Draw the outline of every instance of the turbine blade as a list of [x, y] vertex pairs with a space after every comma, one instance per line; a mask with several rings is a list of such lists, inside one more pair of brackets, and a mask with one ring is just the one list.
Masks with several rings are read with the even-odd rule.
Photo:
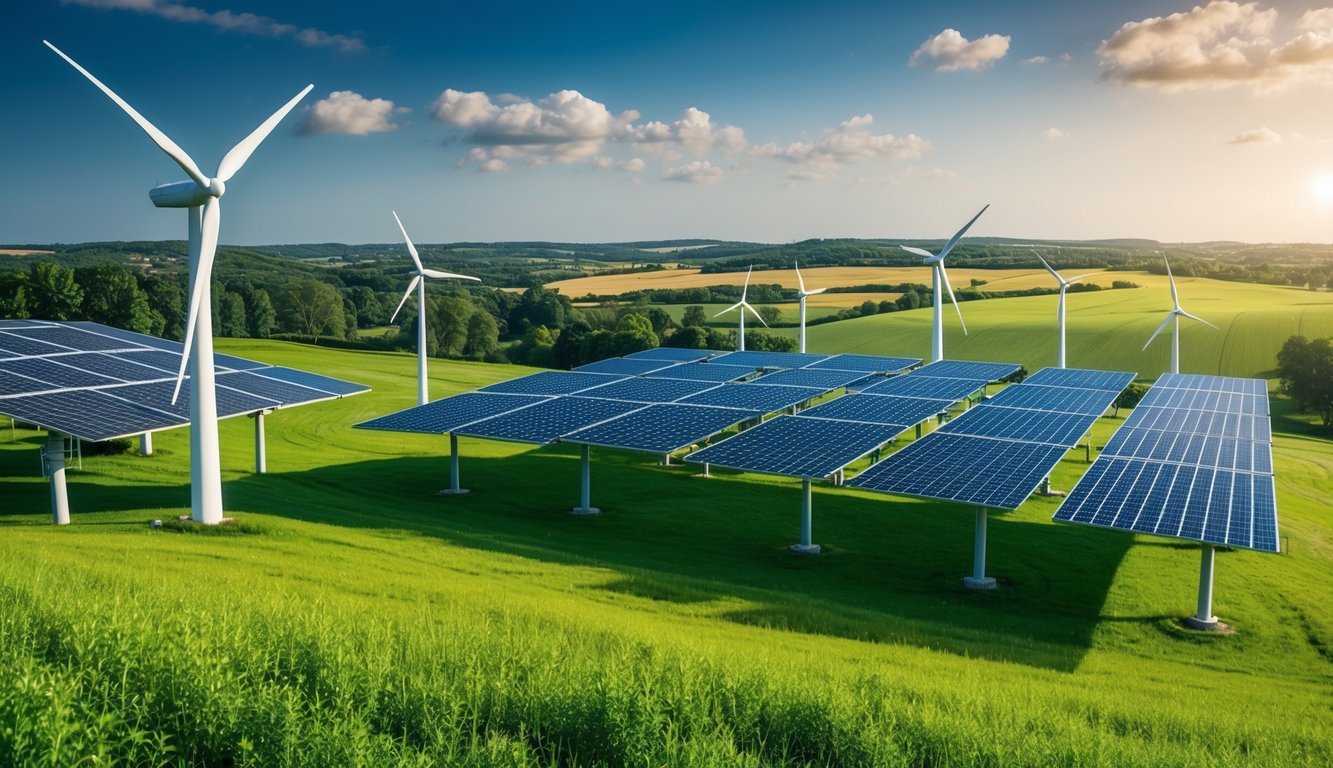
[[817, 289], [805, 293], [805, 297], [817, 295], [823, 293], [829, 289], [826, 288]]
[[731, 306], [721, 311], [714, 315], [714, 317], [718, 317], [742, 306], [742, 303], [738, 303]]
[[1169, 266], [1169, 261], [1164, 254], [1164, 262], [1165, 262], [1169, 280], [1172, 299], [1175, 310], [1180, 310], [1180, 305], [1176, 285]]
[[1063, 285], [1067, 282], [1060, 276], [1058, 272], [1051, 267], [1041, 256], [1040, 254], [1033, 250], [1033, 254], [1036, 255], [1039, 260], [1048, 272], [1053, 276]]
[[416, 275], [410, 282], [400, 303], [391, 317], [389, 323], [393, 324], [394, 320], [414, 291], [422, 278], [420, 275]]
[[764, 327], [768, 327], [766, 323], [762, 317], [752, 305], [745, 303], [743, 306], [742, 314], [744, 311], [744, 309], [748, 309], [754, 316]]
[[964, 334], [967, 335], [967, 330], [957, 301], [952, 291], [943, 262], [941, 261], [936, 264], [941, 274], [941, 281], [947, 291], [950, 301], [954, 306], [959, 318]]
[[424, 268], [419, 258], [418, 252], [397, 215], [396, 212], [392, 212], [396, 222], [397, 222], [406, 244], [409, 253], [417, 268], [418, 273], [422, 272]]
[[276, 112], [244, 139], [232, 148], [222, 159], [217, 169], [217, 178], [224, 182], [228, 181], [245, 163], [253, 152], [278, 124], [313, 88], [313, 84], [309, 84], [299, 93]]
[[209, 179], [201, 172], [197, 165], [188, 154], [126, 102], [84, 68], [48, 41], [42, 40], [47, 46], [82, 74], [122, 109], [149, 137], [169, 157], [193, 180], [205, 188], [210, 185]]
[[[211, 312], [211, 307], [201, 307], [203, 294], [211, 279], [211, 272], [217, 246], [220, 222], [220, 203], [217, 197], [209, 197], [203, 209], [199, 261], [195, 268], [195, 279], [188, 310], [186, 332], [180, 368], [171, 401], [173, 406], [177, 401], [186, 371], [193, 344], [196, 325], [200, 311]], [[201, 361], [203, 365], [214, 365], [213, 360]]]
[[428, 269], [423, 268], [420, 273], [427, 277], [439, 279], [457, 279], [475, 281], [480, 282], [480, 278]]
[[1065, 285], [1071, 285], [1093, 276], [1094, 276], [1098, 273], [1088, 273], [1065, 281]]
[[801, 274], [799, 270], [799, 265], [794, 260], [794, 266], [797, 278], [798, 278], [799, 293], [802, 295], [808, 295], [805, 288]]
[[1212, 323], [1188, 312], [1183, 310], [1179, 310], [1179, 314], [1183, 316], [1202, 323], [1220, 331], [1220, 328]]
[[902, 245], [899, 245], [900, 249], [928, 260], [935, 258], [935, 254], [920, 248]]
[[745, 303], [748, 292], [748, 286], [750, 279], [752, 271], [752, 265], [747, 269], [747, 273], [743, 289], [743, 291], [740, 303]]
[[1168, 325], [1173, 320], [1175, 313], [1173, 312], [1168, 314], [1166, 318], [1163, 322], [1154, 332], [1145, 344], [1141, 351], [1145, 351], [1151, 343]]
[[964, 235], [989, 207], [988, 203], [966, 224], [949, 240], [937, 255], [936, 258], [940, 260], [944, 259], [953, 249]]

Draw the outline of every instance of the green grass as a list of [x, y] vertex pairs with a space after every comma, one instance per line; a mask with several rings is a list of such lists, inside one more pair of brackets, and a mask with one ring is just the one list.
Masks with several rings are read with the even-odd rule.
[[[1275, 445], [1284, 556], [1225, 550], [1218, 555], [1215, 610], [1237, 633], [1210, 637], [1180, 628], [1197, 586], [1198, 549], [1185, 543], [1053, 524], [1055, 500], [1038, 498], [990, 522], [990, 570], [1003, 585], [995, 594], [969, 594], [957, 584], [970, 565], [972, 514], [964, 507], [820, 486], [815, 493], [815, 537], [827, 553], [811, 560], [784, 552], [798, 534], [799, 486], [794, 481], [725, 472], [705, 481], [641, 455], [594, 450], [593, 495], [600, 517], [569, 516], [578, 494], [577, 451], [462, 439], [464, 497], [435, 496], [448, 481], [445, 438], [352, 430], [350, 424], [413, 404], [415, 361], [411, 355], [338, 351], [272, 342], [219, 339], [220, 351], [349, 378], [374, 386], [372, 394], [276, 413], [268, 419], [270, 475], [254, 476], [249, 420], [222, 422], [224, 497], [234, 530], [151, 530], [145, 522], [188, 512], [187, 433], [158, 435], [156, 456], [91, 457], [69, 475], [73, 526], [50, 527], [47, 487], [37, 474], [38, 433], [17, 430], [0, 459], [0, 765], [146, 764], [241, 765], [1326, 765], [1333, 761], [1330, 593], [1333, 553], [1327, 521], [1333, 445], [1283, 412]], [[514, 368], [432, 360], [432, 395], [438, 397], [520, 374]], [[1087, 467], [1076, 450], [1054, 472], [1055, 487], [1069, 488]], [[1093, 440], [1101, 445], [1118, 422], [1103, 418]]]

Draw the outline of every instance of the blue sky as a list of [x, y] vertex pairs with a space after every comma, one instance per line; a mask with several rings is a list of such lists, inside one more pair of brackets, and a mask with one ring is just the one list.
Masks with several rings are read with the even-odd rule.
[[0, 95], [9, 108], [0, 124], [0, 243], [183, 238], [184, 214], [151, 207], [146, 190], [184, 177], [113, 104], [43, 45], [47, 38], [99, 77], [189, 152], [208, 174], [228, 149], [309, 82], [316, 88], [227, 186], [222, 239], [226, 243], [394, 242], [393, 208], [418, 241], [501, 240], [604, 241], [696, 237], [782, 242], [813, 237], [945, 237], [985, 203], [993, 205], [971, 233], [1032, 238], [1150, 237], [1164, 240], [1333, 241], [1333, 11], [1316, 3], [1154, 2], [788, 3], [351, 3], [233, 0], [32, 0], [6, 12], [0, 35]]

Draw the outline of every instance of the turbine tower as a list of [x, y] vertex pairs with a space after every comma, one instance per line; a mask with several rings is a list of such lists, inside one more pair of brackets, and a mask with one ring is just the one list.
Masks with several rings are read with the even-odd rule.
[[805, 288], [801, 274], [799, 271], [799, 265], [794, 262], [799, 288], [798, 296], [799, 302], [800, 325], [799, 342], [799, 352], [806, 353], [806, 301], [807, 297], [817, 295], [825, 292], [826, 288], [808, 291]]
[[1092, 273], [1066, 280], [1043, 259], [1035, 250], [1034, 253], [1049, 273], [1056, 278], [1060, 285], [1057, 311], [1059, 334], [1059, 357], [1058, 368], [1066, 368], [1066, 293], [1069, 287], [1078, 282], [1091, 276]]
[[1171, 359], [1171, 373], [1179, 373], [1179, 323], [1181, 316], [1200, 322], [1213, 328], [1218, 329], [1215, 325], [1183, 310], [1180, 304], [1176, 286], [1165, 254], [1163, 254], [1169, 280], [1173, 304], [1173, 308], [1163, 322], [1155, 331], [1143, 347], [1144, 352], [1151, 343], [1166, 327], [1169, 323], [1173, 323]]
[[418, 405], [429, 403], [427, 369], [426, 323], [425, 278], [470, 280], [480, 282], [479, 278], [443, 272], [424, 268], [415, 247], [395, 211], [393, 215], [399, 227], [416, 269], [414, 276], [410, 282], [400, 303], [390, 319], [391, 324], [415, 289], [417, 290], [418, 324]]
[[748, 286], [752, 270], [752, 265], [747, 271], [746, 277], [741, 298], [739, 302], [723, 310], [715, 315], [716, 317], [739, 308], [738, 351], [745, 351], [745, 313], [747, 309], [767, 328], [766, 323], [756, 310], [747, 302]]
[[932, 341], [932, 361], [943, 360], [942, 290], [948, 292], [950, 300], [954, 305], [966, 336], [966, 329], [961, 313], [954, 296], [945, 271], [944, 259], [954, 248], [962, 237], [975, 222], [989, 208], [988, 204], [944, 244], [938, 255], [923, 249], [900, 245], [904, 251], [923, 257], [924, 263], [933, 267], [933, 318]]
[[154, 205], [161, 208], [186, 208], [188, 222], [190, 299], [183, 354], [171, 403], [176, 403], [188, 364], [192, 381], [190, 393], [192, 519], [203, 524], [215, 525], [223, 520], [211, 314], [211, 272], [218, 242], [220, 219], [220, 197], [226, 192], [226, 184], [267, 136], [314, 86], [308, 85], [221, 158], [214, 178], [207, 177], [186, 152], [98, 79], [48, 41], [42, 42], [76, 69], [122, 109], [156, 145], [188, 175], [190, 179], [155, 187], [148, 193]]

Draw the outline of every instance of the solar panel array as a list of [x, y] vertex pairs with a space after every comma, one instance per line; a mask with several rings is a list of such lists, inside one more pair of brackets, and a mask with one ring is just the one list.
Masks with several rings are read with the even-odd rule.
[[575, 432], [562, 438], [563, 441], [598, 446], [659, 453], [669, 453], [697, 443], [742, 422], [757, 418], [760, 414], [747, 410], [675, 403], [653, 405]]
[[358, 428], [400, 432], [435, 434], [446, 434], [466, 425], [548, 400], [545, 396], [506, 394], [483, 392], [466, 392], [357, 424]]
[[546, 395], [550, 396], [572, 394], [621, 379], [624, 375], [554, 371], [543, 371], [538, 373], [482, 387], [481, 391], [514, 394]]
[[646, 375], [654, 377], [684, 379], [720, 383], [740, 380], [754, 374], [755, 369], [749, 367], [723, 364], [710, 362], [687, 362], [665, 369], [652, 372]]
[[807, 365], [806, 368], [815, 369], [827, 368], [840, 370], [859, 371], [870, 373], [892, 374], [904, 371], [921, 362], [920, 358], [912, 358], [848, 354], [840, 354]]
[[834, 369], [785, 369], [765, 374], [754, 380], [758, 384], [813, 387], [831, 390], [849, 386], [868, 377], [865, 372]]
[[1199, 375], [1165, 374], [1158, 380], [1056, 512], [1055, 520], [1266, 551], [1279, 551], [1266, 383], [1261, 380]]
[[804, 353], [778, 352], [746, 350], [727, 353], [713, 358], [711, 362], [749, 367], [753, 369], [768, 368], [782, 369], [791, 368], [800, 368], [828, 359], [828, 355]]
[[636, 376], [671, 367], [677, 363], [669, 360], [635, 359], [626, 358], [610, 358], [575, 367], [573, 371], [588, 373], [601, 373]]
[[[970, 410], [946, 426], [872, 466], [847, 484], [877, 491], [964, 502], [994, 508], [1017, 509], [1068, 450], [1073, 447], [1131, 380], [1134, 374], [1068, 370], [1063, 374], [1038, 373], [1047, 384], [1015, 384]], [[970, 363], [936, 370], [969, 373], [988, 370], [969, 367], [983, 364]], [[1120, 389], [1079, 389], [1080, 382], [1092, 379], [1112, 388], [1119, 382]], [[988, 369], [991, 374], [1006, 375], [1001, 367]]]
[[[84, 440], [100, 441], [186, 425], [189, 421], [189, 378], [184, 384], [176, 404], [170, 403], [183, 347], [179, 343], [85, 321], [64, 322], [0, 320], [0, 413]], [[218, 416], [222, 418], [302, 404], [369, 391], [364, 385], [221, 354], [214, 355]]]
[[721, 442], [690, 454], [687, 461], [764, 473], [803, 477], [827, 477], [892, 439], [901, 431], [900, 427], [828, 419], [784, 415], [742, 432]]

